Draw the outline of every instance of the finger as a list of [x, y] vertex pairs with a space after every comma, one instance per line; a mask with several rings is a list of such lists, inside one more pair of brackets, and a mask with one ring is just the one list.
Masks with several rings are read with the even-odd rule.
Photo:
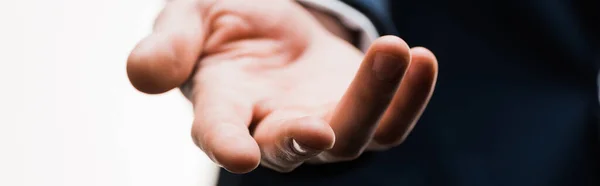
[[155, 94], [165, 92], [179, 86], [188, 79], [193, 70], [203, 44], [204, 36], [201, 4], [194, 0], [175, 0], [168, 3], [156, 20], [153, 33], [139, 42], [130, 54], [127, 65], [127, 70], [130, 81], [134, 87], [143, 92]]
[[411, 65], [406, 74], [391, 104], [381, 119], [378, 127], [375, 132], [374, 141], [379, 145], [390, 147], [398, 145], [405, 139], [412, 129], [420, 116], [423, 112], [432, 95], [436, 81], [438, 72], [438, 68], [437, 61], [433, 53], [426, 49], [421, 47], [411, 48], [411, 57], [412, 55]]
[[293, 111], [282, 111], [276, 111], [268, 116], [262, 122], [258, 124], [254, 134], [254, 137], [259, 145], [262, 153], [262, 160], [261, 164], [264, 166], [280, 172], [289, 172], [300, 166], [303, 162], [332, 147], [335, 140], [335, 135], [328, 123], [318, 117], [307, 116], [303, 112]]
[[345, 159], [351, 159], [355, 158], [363, 151], [365, 146], [370, 140], [377, 125], [379, 119], [389, 104], [406, 70], [410, 63], [410, 55], [409, 48], [405, 42], [399, 38], [394, 36], [384, 36], [374, 42], [367, 53], [361, 66], [349, 88], [338, 105], [330, 123], [336, 134], [336, 142], [334, 148], [327, 152], [334, 157]]
[[[246, 97], [237, 94], [238, 91], [233, 91], [229, 88], [221, 88], [215, 85], [225, 83], [214, 80], [214, 81], [196, 84], [194, 89], [203, 91], [195, 91], [192, 100], [194, 104], [195, 119], [192, 129], [192, 136], [195, 142], [213, 161], [229, 171], [235, 173], [246, 173], [256, 168], [260, 162], [260, 151], [257, 144], [250, 134], [248, 126], [252, 118], [252, 105]], [[208, 86], [207, 83], [213, 83]]]

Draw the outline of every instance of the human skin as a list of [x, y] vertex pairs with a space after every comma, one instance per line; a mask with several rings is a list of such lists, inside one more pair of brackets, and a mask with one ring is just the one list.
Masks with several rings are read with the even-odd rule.
[[432, 95], [438, 72], [437, 62], [433, 53], [422, 47], [411, 48], [400, 38], [393, 36], [384, 36], [376, 40], [364, 54], [346, 41], [350, 37], [339, 24], [326, 15], [309, 11], [292, 0], [175, 0], [169, 2], [158, 17], [152, 34], [140, 41], [130, 54], [127, 66], [128, 75], [132, 85], [142, 92], [158, 94], [180, 87], [193, 104], [195, 117], [192, 127], [192, 137], [195, 143], [216, 163], [233, 173], [246, 173], [262, 165], [281, 172], [290, 172], [303, 163], [326, 163], [353, 160], [366, 150], [385, 150], [401, 144], [416, 123]]

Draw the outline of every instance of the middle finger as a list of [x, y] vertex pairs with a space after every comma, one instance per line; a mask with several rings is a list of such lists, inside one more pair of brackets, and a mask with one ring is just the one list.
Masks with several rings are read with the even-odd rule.
[[408, 45], [400, 38], [392, 36], [384, 36], [374, 42], [365, 56], [365, 58], [355, 78], [335, 110], [332, 118], [330, 124], [336, 135], [336, 142], [333, 148], [324, 154], [325, 157], [331, 157], [337, 160], [344, 160], [353, 159], [359, 156], [362, 152], [367, 143], [371, 140], [379, 119], [388, 106], [410, 64], [410, 53]]

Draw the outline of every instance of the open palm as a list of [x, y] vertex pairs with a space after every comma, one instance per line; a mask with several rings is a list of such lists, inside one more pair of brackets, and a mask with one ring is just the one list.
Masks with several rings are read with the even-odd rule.
[[437, 75], [437, 65], [434, 55], [424, 48], [409, 49], [408, 45], [398, 37], [386, 36], [376, 40], [365, 55], [348, 43], [330, 32], [313, 16], [301, 6], [292, 1], [268, 0], [247, 1], [243, 0], [177, 0], [169, 3], [157, 20], [153, 34], [141, 41], [131, 53], [128, 63], [128, 74], [133, 85], [141, 91], [149, 93], [161, 93], [179, 86], [194, 105], [195, 119], [192, 130], [193, 141], [214, 161], [230, 171], [240, 173], [249, 172], [260, 164], [284, 172], [290, 171], [305, 162], [322, 163], [351, 160], [357, 157], [365, 150], [383, 150], [400, 144], [421, 114], [431, 95]]

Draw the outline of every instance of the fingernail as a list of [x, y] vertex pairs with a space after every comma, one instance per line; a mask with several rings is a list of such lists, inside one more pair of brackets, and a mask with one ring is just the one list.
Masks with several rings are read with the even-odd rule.
[[375, 54], [373, 66], [372, 68], [377, 78], [382, 81], [395, 81], [400, 79], [402, 75], [405, 64], [401, 61], [404, 61], [398, 57], [388, 54], [380, 52]]
[[313, 154], [318, 151], [313, 149], [312, 149], [308, 147], [305, 145], [299, 143], [294, 139], [292, 139], [292, 141], [291, 146], [293, 151], [299, 155], [308, 155]]
[[292, 139], [292, 148], [296, 153], [301, 154], [306, 154], [308, 150], [309, 149], [307, 149], [303, 147], [299, 144], [297, 142], [295, 139]]

